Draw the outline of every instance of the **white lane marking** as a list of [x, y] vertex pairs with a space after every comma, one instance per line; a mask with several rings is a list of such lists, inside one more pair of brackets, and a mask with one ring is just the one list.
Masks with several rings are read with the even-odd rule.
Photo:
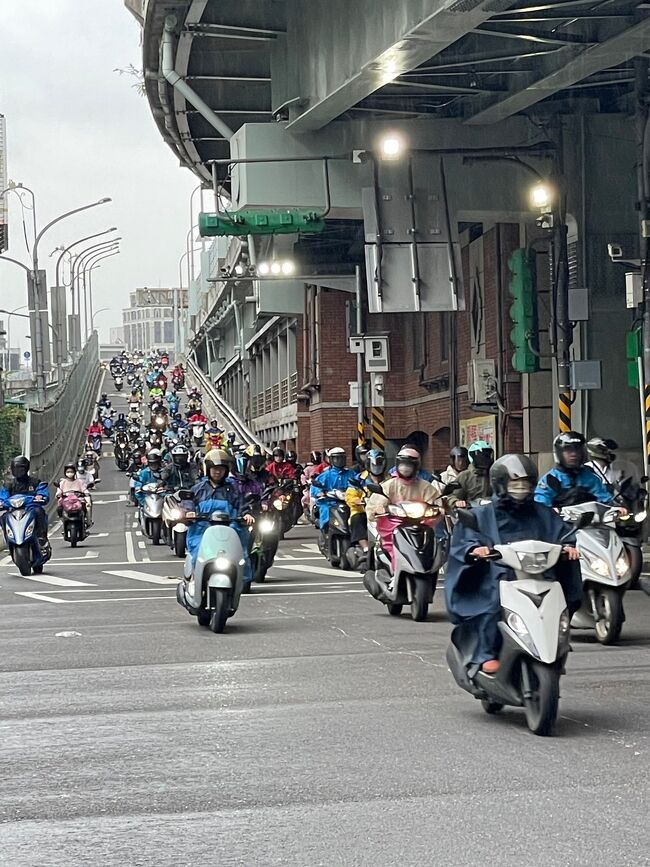
[[142, 550], [146, 549], [146, 545], [144, 541], [138, 541], [138, 547]]
[[300, 550], [305, 549], [311, 552], [321, 553], [319, 548], [318, 543], [304, 543], [299, 547], [291, 550]]
[[323, 562], [325, 558], [321, 555], [317, 556], [295, 556], [286, 554], [276, 554], [274, 561], [294, 561], [292, 562], [316, 561], [321, 560], [319, 561]]
[[93, 504], [94, 506], [110, 504], [114, 504], [122, 502], [126, 500], [126, 494], [117, 499], [111, 500], [93, 500]]
[[109, 533], [108, 532], [104, 532], [100, 533], [91, 532], [88, 536], [92, 536], [93, 539], [100, 538], [108, 537]]
[[56, 565], [60, 563], [65, 563], [70, 565], [93, 559], [97, 559], [100, 553], [89, 550], [79, 557], [56, 557], [52, 558], [51, 563], [52, 565]]
[[6, 555], [1, 561], [0, 559], [0, 566], [3, 566], [8, 564], [12, 562], [12, 559], [10, 555]]
[[138, 521], [136, 520], [135, 519], [132, 523], [132, 527], [134, 528], [138, 527]]
[[27, 580], [34, 581], [54, 586], [69, 587], [75, 586], [82, 587], [94, 587], [96, 584], [84, 582], [48, 575], [37, 575], [33, 576], [22, 576]]
[[[126, 566], [131, 565], [135, 562], [145, 562], [144, 557], [142, 561], [105, 561], [107, 562], [102, 561], [101, 565], [102, 567], [109, 566]], [[157, 559], [153, 561], [156, 566], [165, 563], [174, 563], [179, 566], [184, 561], [180, 558], [175, 559]], [[66, 563], [66, 568], [80, 566], [88, 567], [88, 563], [84, 561], [82, 557], [75, 562], [70, 562]], [[152, 562], [150, 559], [148, 562]]]
[[64, 603], [66, 600], [58, 599], [54, 598], [37, 593], [33, 592], [16, 592], [15, 596], [17, 595], [30, 598], [35, 600], [56, 603]]
[[149, 563], [152, 561], [151, 560], [147, 553], [144, 553], [142, 556], [141, 562], [144, 563]]
[[[135, 592], [158, 592], [160, 588], [156, 587], [149, 588], [137, 586], [139, 587], [126, 587], [104, 588], [83, 589], [63, 590], [54, 590], [48, 591], [49, 594], [53, 594], [96, 593], [112, 593]], [[173, 579], [167, 582], [171, 588], [174, 584]]]
[[[172, 595], [141, 597], [128, 597], [107, 599], [103, 598], [99, 599], [95, 598], [89, 599], [59, 599], [34, 593], [17, 593], [16, 595], [25, 596], [43, 601], [67, 604], [104, 604], [122, 602], [161, 600], [176, 600], [176, 595]], [[332, 595], [365, 593], [368, 596], [366, 589], [360, 590], [331, 590], [321, 591], [287, 592], [272, 594], [275, 596], [292, 596], [299, 597], [309, 595]], [[259, 594], [253, 593], [248, 599], [260, 598], [263, 594]]]
[[281, 567], [271, 567], [286, 570], [294, 571], [311, 574], [333, 575], [345, 577], [349, 577], [356, 576], [360, 581], [360, 573], [350, 570], [343, 570], [331, 568], [305, 565], [295, 564], [283, 564]]
[[142, 572], [133, 570], [115, 570], [117, 571], [104, 570], [102, 574], [107, 574], [119, 577], [122, 577], [147, 583], [162, 584], [169, 586], [174, 582], [178, 582], [180, 578], [176, 579], [176, 578], [171, 579]]
[[82, 635], [81, 633], [74, 631], [62, 631], [64, 632], [55, 633], [55, 637], [62, 637], [66, 638], [71, 637], [81, 637]]
[[142, 531], [138, 530], [137, 531], [136, 529], [135, 534], [137, 537], [142, 537]]
[[135, 555], [132, 535], [129, 531], [125, 531], [125, 535], [127, 562], [132, 563], [137, 562]]

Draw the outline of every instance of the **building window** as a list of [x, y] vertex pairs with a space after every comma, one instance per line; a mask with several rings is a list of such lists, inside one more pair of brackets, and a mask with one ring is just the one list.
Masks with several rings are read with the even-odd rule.
[[160, 322], [154, 322], [154, 342], [157, 346], [161, 343], [162, 339], [162, 331]]
[[440, 357], [440, 361], [448, 361], [449, 355], [449, 327], [450, 323], [449, 320], [450, 312], [443, 312], [439, 314], [439, 335]]
[[166, 346], [173, 342], [173, 321], [164, 321], [163, 325], [164, 329], [164, 334], [163, 341]]

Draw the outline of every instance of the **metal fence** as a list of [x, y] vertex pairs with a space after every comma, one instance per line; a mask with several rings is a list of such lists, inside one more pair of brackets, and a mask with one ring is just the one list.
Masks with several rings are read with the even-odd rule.
[[71, 369], [64, 385], [43, 409], [29, 409], [27, 421], [26, 450], [31, 462], [31, 473], [44, 480], [58, 483], [65, 460], [77, 458], [84, 440], [86, 428], [92, 418], [102, 374], [99, 362], [98, 334], [94, 332], [76, 363]]

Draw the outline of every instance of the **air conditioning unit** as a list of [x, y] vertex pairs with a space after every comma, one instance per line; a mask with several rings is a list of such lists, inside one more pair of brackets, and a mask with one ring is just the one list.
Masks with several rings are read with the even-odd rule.
[[474, 359], [468, 365], [468, 384], [469, 400], [470, 404], [496, 404], [496, 376], [495, 361], [491, 359]]

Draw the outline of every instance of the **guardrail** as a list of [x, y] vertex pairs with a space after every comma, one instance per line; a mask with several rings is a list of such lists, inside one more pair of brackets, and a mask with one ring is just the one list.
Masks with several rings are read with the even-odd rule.
[[258, 445], [264, 449], [265, 445], [221, 396], [215, 387], [197, 365], [188, 358], [185, 365], [190, 384], [195, 387], [202, 393], [204, 405], [210, 411], [206, 414], [211, 417], [216, 417], [225, 421], [227, 428], [235, 432], [239, 441], [247, 445]]
[[93, 414], [102, 373], [99, 363], [99, 351], [98, 336], [96, 332], [88, 339], [83, 351], [54, 397], [43, 409], [29, 409], [27, 413], [27, 432], [25, 450], [31, 462], [30, 473], [53, 484], [60, 479], [64, 462], [78, 456], [85, 437], [85, 432]]

